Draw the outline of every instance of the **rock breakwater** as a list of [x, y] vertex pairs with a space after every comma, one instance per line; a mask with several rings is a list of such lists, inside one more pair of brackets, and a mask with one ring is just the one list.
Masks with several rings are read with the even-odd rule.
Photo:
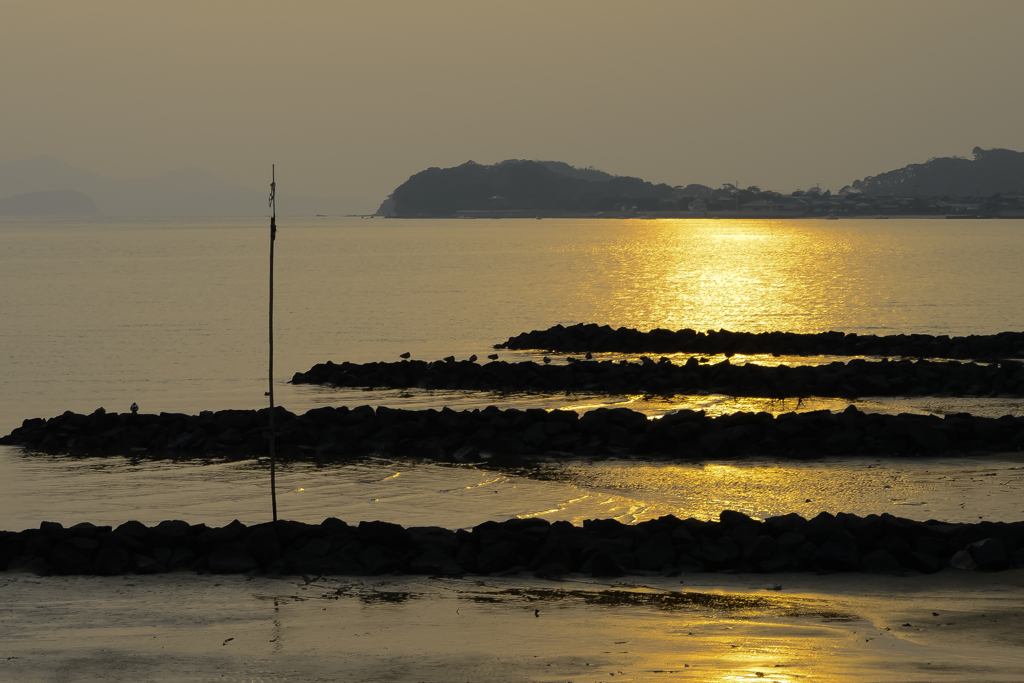
[[340, 387], [405, 388], [515, 392], [602, 392], [622, 394], [682, 395], [704, 393], [770, 398], [840, 397], [850, 399], [863, 396], [1024, 396], [1024, 364], [1017, 361], [1004, 361], [987, 365], [954, 361], [903, 360], [899, 361], [855, 359], [818, 366], [766, 366], [750, 363], [735, 366], [727, 360], [709, 365], [693, 357], [680, 366], [663, 357], [658, 361], [645, 357], [637, 362], [569, 358], [566, 364], [494, 361], [482, 364], [450, 359], [431, 362], [412, 360], [358, 364], [325, 362], [294, 375], [291, 383], [330, 385]]
[[284, 521], [247, 526], [236, 520], [220, 529], [173, 519], [149, 527], [132, 520], [115, 528], [82, 523], [66, 528], [56, 522], [43, 522], [38, 529], [0, 532], [0, 570], [56, 574], [150, 574], [181, 570], [227, 574], [376, 575], [396, 573], [438, 575], [502, 575], [528, 572], [543, 578], [579, 573], [600, 577], [722, 571], [740, 573], [813, 572], [863, 572], [884, 574], [933, 573], [947, 568], [997, 570], [1024, 567], [1024, 523], [949, 524], [933, 520], [919, 522], [887, 515], [820, 514], [809, 520], [793, 513], [760, 521], [727, 509], [717, 522], [677, 518], [670, 515], [628, 526], [613, 519], [585, 520], [581, 526], [534, 518], [486, 522], [470, 529], [451, 530], [438, 527], [409, 527], [378, 521], [350, 525], [334, 517], [317, 524]]
[[1005, 332], [993, 335], [972, 335], [964, 337], [936, 336], [919, 334], [882, 336], [837, 332], [807, 334], [784, 332], [747, 333], [723, 330], [702, 332], [686, 329], [676, 331], [657, 329], [646, 332], [622, 327], [616, 329], [595, 324], [576, 324], [568, 327], [557, 325], [546, 330], [525, 332], [494, 346], [499, 349], [544, 350], [558, 352], [591, 352], [741, 354], [882, 356], [920, 358], [982, 359], [1024, 358], [1024, 332]]
[[[478, 461], [491, 457], [513, 465], [531, 457], [649, 457], [691, 461], [751, 456], [805, 458], [852, 455], [965, 455], [974, 453], [1024, 450], [1024, 417], [985, 418], [962, 413], [942, 417], [910, 414], [890, 415], [865, 413], [852, 406], [837, 414], [826, 410], [778, 415], [742, 412], [710, 418], [701, 411], [680, 410], [656, 420], [626, 408], [601, 408], [580, 415], [573, 411], [532, 409], [410, 410], [365, 407], [320, 407], [299, 415], [276, 407], [277, 453], [284, 459], [330, 462], [371, 455], [423, 458], [438, 461]], [[268, 452], [268, 410], [203, 411], [200, 415], [107, 413], [101, 409], [88, 416], [70, 412], [48, 419], [31, 419], [0, 440], [0, 444], [22, 446], [30, 450], [83, 456], [120, 455], [135, 457], [201, 456], [243, 459]]]

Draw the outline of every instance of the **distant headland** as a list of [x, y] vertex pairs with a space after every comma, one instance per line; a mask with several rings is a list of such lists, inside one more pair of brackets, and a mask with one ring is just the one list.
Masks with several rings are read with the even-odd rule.
[[651, 183], [635, 177], [613, 175], [593, 168], [577, 168], [563, 162], [509, 159], [492, 165], [483, 165], [470, 161], [454, 168], [430, 168], [415, 174], [394, 190], [379, 208], [376, 215], [403, 218], [444, 217], [484, 218], [583, 217], [792, 217], [920, 215], [946, 215], [950, 217], [1024, 217], [1024, 153], [1005, 149], [974, 148], [973, 158], [941, 157], [854, 181], [835, 193], [815, 187], [785, 194], [752, 186], [744, 189], [728, 183], [717, 189], [700, 184], [674, 186]]

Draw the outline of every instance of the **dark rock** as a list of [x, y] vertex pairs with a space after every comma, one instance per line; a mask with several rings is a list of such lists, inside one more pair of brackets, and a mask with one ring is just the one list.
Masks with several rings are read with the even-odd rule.
[[826, 512], [822, 512], [808, 522], [803, 532], [810, 541], [821, 544], [826, 538], [843, 529], [843, 524], [832, 515]]
[[272, 523], [253, 528], [244, 542], [247, 552], [261, 565], [265, 566], [281, 556], [281, 547], [277, 532]]
[[68, 575], [94, 574], [94, 564], [85, 554], [74, 548], [72, 544], [65, 541], [55, 545], [50, 554], [50, 563], [56, 573]]
[[364, 568], [368, 575], [381, 575], [401, 571], [402, 566], [400, 553], [390, 548], [374, 545], [361, 551], [358, 558], [359, 562]]
[[916, 551], [938, 558], [950, 554], [950, 552], [947, 541], [939, 537], [931, 536], [924, 536], [917, 539], [915, 546]]
[[190, 536], [191, 528], [187, 522], [180, 520], [166, 520], [161, 522], [151, 529], [149, 531], [148, 537], [152, 542], [160, 545], [171, 546], [184, 544]]
[[136, 572], [140, 574], [148, 574], [165, 573], [167, 569], [153, 558], [149, 556], [139, 554], [134, 556], [132, 559]]
[[1010, 558], [1004, 543], [1000, 540], [995, 538], [988, 538], [970, 544], [967, 549], [980, 569], [989, 570], [998, 570], [1008, 568], [1010, 564]]
[[125, 549], [118, 547], [104, 547], [98, 551], [94, 564], [94, 570], [97, 575], [111, 576], [123, 574], [128, 571], [130, 558], [129, 554]]
[[812, 562], [815, 569], [820, 572], [841, 572], [858, 571], [860, 563], [856, 540], [853, 536], [844, 530], [840, 529], [831, 534], [818, 548], [812, 558]]
[[572, 555], [569, 550], [564, 544], [556, 542], [547, 542], [540, 550], [527, 567], [537, 575], [543, 577], [552, 577], [564, 575], [572, 571], [574, 565]]
[[903, 564], [909, 568], [919, 572], [929, 574], [938, 572], [942, 566], [941, 560], [938, 557], [925, 552], [918, 551], [914, 551], [904, 560]]
[[664, 531], [651, 537], [640, 543], [635, 552], [636, 561], [640, 569], [656, 571], [661, 571], [675, 562], [676, 556], [676, 551], [671, 534]]
[[902, 567], [899, 561], [885, 550], [876, 550], [865, 555], [861, 562], [861, 570], [867, 573], [879, 574], [902, 575], [903, 571]]
[[183, 547], [174, 548], [166, 566], [172, 571], [182, 570], [191, 568], [197, 560], [197, 556], [191, 548]]
[[699, 547], [694, 549], [691, 554], [694, 558], [708, 565], [720, 568], [728, 566], [739, 559], [741, 555], [740, 550], [731, 537], [725, 536], [713, 541], [706, 539], [702, 541]]
[[410, 562], [410, 569], [413, 573], [435, 575], [458, 575], [463, 573], [462, 568], [458, 565], [450, 554], [435, 549], [431, 549], [422, 553]]
[[478, 573], [491, 574], [505, 571], [516, 564], [527, 564], [521, 561], [515, 544], [510, 542], [497, 542], [481, 550], [476, 559]]
[[408, 546], [410, 541], [410, 535], [401, 525], [380, 521], [361, 521], [357, 528], [357, 536], [363, 543], [378, 543], [386, 546], [404, 551]]
[[775, 556], [779, 547], [779, 543], [773, 537], [766, 535], [759, 535], [742, 547], [742, 558], [758, 565], [762, 561], [767, 560]]
[[740, 525], [753, 523], [753, 521], [750, 517], [743, 513], [731, 510], [723, 510], [720, 514], [719, 518], [721, 523], [727, 528], [732, 528]]
[[241, 539], [246, 530], [246, 526], [236, 519], [226, 526], [219, 528], [211, 528], [199, 535], [199, 540], [204, 543], [210, 545], [216, 545], [234, 541]]
[[258, 569], [259, 565], [255, 558], [248, 551], [245, 544], [240, 541], [230, 541], [222, 545], [209, 554], [207, 560], [209, 570], [213, 573], [223, 574], [234, 573], [243, 573]]
[[40, 576], [49, 576], [53, 573], [53, 569], [49, 563], [41, 557], [25, 555], [21, 555], [12, 559], [9, 563], [7, 571], [15, 573], [31, 573]]
[[626, 575], [626, 570], [618, 563], [613, 555], [606, 551], [598, 551], [589, 559], [590, 572], [591, 576], [603, 578], [608, 577], [621, 577]]
[[890, 533], [879, 540], [876, 545], [880, 549], [884, 550], [901, 562], [907, 562], [913, 550], [913, 549], [902, 536], [895, 535]]

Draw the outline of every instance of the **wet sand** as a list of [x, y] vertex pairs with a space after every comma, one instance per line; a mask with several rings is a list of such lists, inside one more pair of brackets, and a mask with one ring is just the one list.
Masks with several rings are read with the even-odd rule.
[[39, 577], [23, 574], [0, 575], [0, 679], [16, 681], [573, 681], [979, 681], [1020, 681], [1024, 656], [1024, 569], [994, 574], [964, 572], [897, 578], [850, 575], [688, 575], [606, 583], [581, 577], [557, 582], [528, 578], [436, 579], [401, 577], [342, 579], [174, 575], [115, 577]]

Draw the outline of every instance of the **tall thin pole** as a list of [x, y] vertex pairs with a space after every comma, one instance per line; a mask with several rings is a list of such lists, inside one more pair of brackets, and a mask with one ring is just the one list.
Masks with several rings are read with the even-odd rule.
[[275, 436], [274, 423], [274, 392], [273, 369], [274, 351], [273, 328], [274, 294], [274, 247], [276, 236], [276, 183], [274, 166], [272, 163], [272, 178], [270, 200], [270, 207], [272, 211], [270, 226], [269, 296], [269, 367], [268, 371], [269, 385], [269, 446], [272, 510], [274, 524], [278, 520], [276, 496]]

